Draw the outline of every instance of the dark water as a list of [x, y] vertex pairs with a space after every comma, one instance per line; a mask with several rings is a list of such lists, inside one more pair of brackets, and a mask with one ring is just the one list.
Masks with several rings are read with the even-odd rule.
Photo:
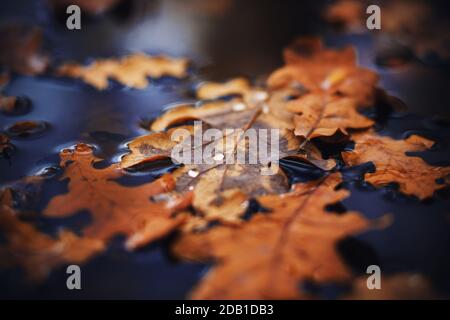
[[[199, 1], [132, 1], [101, 17], [83, 19], [81, 31], [66, 31], [63, 18], [47, 10], [44, 1], [0, 2], [0, 22], [19, 21], [44, 28], [47, 48], [54, 58], [53, 65], [68, 60], [86, 62], [95, 57], [117, 56], [139, 50], [149, 53], [164, 53], [176, 56], [186, 56], [194, 61], [191, 73], [187, 80], [159, 79], [144, 90], [127, 89], [112, 81], [108, 90], [100, 92], [76, 80], [54, 78], [49, 74], [37, 77], [14, 76], [6, 91], [8, 95], [26, 96], [32, 103], [28, 113], [14, 116], [0, 115], [0, 129], [6, 130], [18, 122], [30, 120], [47, 124], [44, 129], [24, 137], [12, 136], [12, 142], [15, 147], [10, 159], [0, 158], [0, 184], [5, 185], [26, 176], [47, 170], [49, 176], [38, 196], [25, 206], [38, 212], [44, 208], [51, 197], [66, 192], [67, 182], [59, 181], [58, 151], [79, 141], [93, 144], [99, 156], [105, 158], [105, 164], [116, 161], [125, 151], [124, 144], [134, 137], [145, 133], [140, 124], [158, 115], [163, 108], [172, 104], [192, 101], [192, 89], [201, 81], [208, 79], [220, 80], [243, 75], [258, 81], [282, 63], [281, 51], [295, 36], [305, 34], [322, 34], [331, 46], [352, 44], [358, 49], [360, 63], [378, 71], [381, 77], [381, 86], [404, 101], [411, 113], [371, 112], [381, 134], [400, 139], [415, 132], [436, 140], [436, 147], [419, 155], [432, 165], [450, 165], [450, 126], [442, 118], [449, 116], [449, 95], [444, 93], [450, 83], [448, 69], [412, 59], [401, 68], [378, 67], [372, 35], [345, 36], [329, 31], [320, 21], [320, 6], [327, 1], [301, 2], [237, 1], [225, 12], [207, 11], [194, 5]], [[388, 229], [371, 231], [343, 241], [338, 247], [345, 260], [358, 273], [364, 273], [364, 266], [375, 263], [380, 265], [382, 271], [390, 274], [403, 271], [423, 273], [431, 279], [438, 290], [450, 297], [450, 253], [449, 195], [445, 190], [425, 202], [398, 194], [394, 186], [377, 190], [361, 182], [362, 171], [371, 169], [370, 165], [354, 169], [343, 169], [346, 178], [343, 186], [353, 193], [338, 207], [329, 209], [333, 215], [346, 210], [358, 210], [370, 219], [390, 212], [395, 220]], [[122, 249], [122, 240], [120, 236], [112, 242], [108, 251], [94, 258], [83, 267], [83, 290], [78, 293], [65, 289], [65, 269], [56, 270], [45, 284], [36, 288], [26, 283], [18, 270], [0, 272], [0, 297], [69, 298], [183, 298], [208, 269], [207, 265], [180, 263], [168, 256], [166, 248], [171, 236], [132, 255]], [[62, 225], [78, 232], [90, 221], [89, 212], [81, 212], [68, 219], [50, 219], [37, 216], [28, 217], [43, 231], [53, 235]], [[309, 179], [322, 174], [307, 167], [287, 162], [282, 164], [293, 182]], [[167, 167], [164, 163], [161, 168], [132, 173], [119, 183], [134, 185], [151, 181]], [[304, 285], [311, 290], [326, 297], [335, 295], [337, 288], [318, 288], [313, 283]]]

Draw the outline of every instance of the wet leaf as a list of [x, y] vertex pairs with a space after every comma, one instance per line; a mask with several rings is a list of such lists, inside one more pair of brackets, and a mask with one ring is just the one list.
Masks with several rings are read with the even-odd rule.
[[201, 261], [215, 260], [216, 264], [193, 291], [192, 298], [197, 299], [289, 299], [306, 297], [299, 287], [303, 280], [313, 280], [320, 283], [332, 281], [349, 281], [352, 277], [351, 272], [340, 259], [335, 249], [335, 242], [347, 235], [361, 232], [372, 224], [356, 212], [347, 212], [341, 215], [333, 214], [325, 211], [326, 205], [340, 201], [348, 196], [348, 190], [335, 190], [336, 185], [341, 181], [340, 174], [333, 174], [322, 179], [305, 184], [295, 185], [292, 192], [282, 195], [270, 195], [258, 197], [257, 201], [271, 212], [254, 216], [248, 223], [237, 226], [218, 226], [201, 233], [186, 233], [181, 235], [173, 248], [174, 253], [188, 260]]
[[0, 245], [0, 266], [9, 268], [17, 266], [23, 268], [26, 273], [28, 278], [33, 281], [42, 281], [48, 276], [51, 270], [61, 266], [74, 263], [79, 264], [83, 263], [91, 257], [104, 249], [104, 244], [100, 240], [87, 237], [80, 237], [73, 233], [67, 230], [61, 230], [55, 238], [38, 231], [34, 226], [19, 219], [18, 213], [13, 207], [13, 201], [12, 194], [10, 189], [4, 189], [0, 191], [0, 229], [7, 243]]
[[320, 137], [327, 137], [343, 135], [348, 136], [347, 129], [364, 129], [372, 126], [375, 122], [358, 113], [357, 108], [357, 103], [355, 99], [323, 95], [324, 94], [308, 94], [304, 96], [289, 102], [286, 107], [289, 111], [297, 113], [294, 117], [295, 131], [296, 135], [309, 139]]
[[316, 38], [300, 38], [284, 51], [285, 66], [273, 72], [270, 76], [267, 81], [268, 86], [273, 89], [286, 88], [300, 85], [312, 92], [330, 95], [338, 94], [339, 96], [348, 97], [355, 99], [357, 106], [369, 106], [373, 105], [375, 96], [375, 87], [378, 81], [377, 74], [356, 64], [356, 55], [355, 51], [352, 47], [348, 47], [338, 50], [327, 49], [323, 48], [322, 42]]
[[373, 126], [373, 121], [358, 113], [358, 107], [373, 105], [375, 97], [375, 87], [378, 78], [375, 73], [357, 66], [355, 53], [351, 47], [340, 50], [332, 50], [324, 49], [321, 42], [314, 38], [303, 38], [296, 41], [294, 45], [285, 50], [285, 57], [286, 65], [272, 73], [267, 82], [272, 91], [288, 90], [289, 88], [302, 87], [303, 93], [295, 95], [280, 107], [293, 114], [293, 121], [295, 129], [295, 134], [307, 140], [319, 137], [326, 138], [330, 137], [334, 139], [348, 136], [347, 129], [361, 129]]
[[428, 165], [423, 159], [417, 156], [408, 155], [405, 153], [412, 152], [423, 151], [431, 148], [434, 142], [414, 134], [405, 140], [395, 140], [389, 137], [380, 136], [371, 131], [352, 135], [352, 139], [356, 143], [354, 151], [344, 152], [342, 156], [347, 165], [353, 166], [369, 162], [372, 162], [376, 168], [375, 172], [365, 174], [365, 180], [376, 186], [382, 186], [394, 182], [399, 183], [399, 190], [404, 193], [410, 195], [414, 195], [422, 199], [432, 196], [435, 191], [446, 186], [443, 184], [437, 184], [436, 180], [440, 178], [444, 178], [450, 174], [450, 167], [440, 167]]
[[[205, 103], [197, 107], [193, 106], [182, 106], [168, 111], [152, 123], [151, 130], [164, 130], [177, 123], [181, 123], [193, 119], [202, 121], [203, 127], [197, 128], [186, 126], [179, 128], [186, 130], [187, 134], [181, 141], [172, 141], [171, 137], [177, 128], [155, 133], [135, 139], [128, 146], [131, 153], [122, 158], [121, 164], [122, 168], [129, 168], [141, 162], [153, 161], [165, 157], [171, 157], [171, 152], [178, 142], [192, 141], [192, 136], [196, 136], [196, 131], [211, 128], [217, 129], [224, 133], [222, 138], [189, 147], [194, 155], [196, 148], [204, 152], [208, 147], [216, 146], [219, 151], [207, 159], [200, 159], [200, 163], [192, 164], [187, 164], [173, 173], [176, 183], [175, 189], [178, 193], [193, 192], [193, 207], [197, 214], [208, 220], [220, 220], [233, 223], [240, 222], [240, 216], [247, 210], [249, 198], [264, 194], [283, 193], [289, 191], [289, 186], [286, 176], [278, 167], [277, 163], [256, 161], [252, 164], [248, 164], [251, 156], [258, 156], [255, 151], [250, 149], [246, 139], [226, 132], [227, 129], [240, 129], [247, 133], [249, 128], [266, 129], [280, 128], [279, 151], [280, 157], [294, 157], [301, 161], [306, 161], [326, 170], [332, 169], [336, 163], [332, 160], [322, 160], [320, 153], [313, 145], [309, 145], [303, 149], [303, 153], [299, 153], [300, 141], [286, 126], [285, 119], [278, 118], [263, 101], [253, 103], [237, 98], [229, 101], [220, 100]], [[236, 159], [238, 152], [245, 153], [247, 162], [240, 162], [229, 163], [225, 161], [230, 158]], [[262, 139], [269, 149], [272, 148], [270, 137], [263, 137], [257, 132], [257, 138]]]
[[176, 210], [186, 207], [190, 204], [190, 198], [188, 193], [182, 197], [172, 198], [166, 202], [154, 202], [151, 197], [171, 190], [174, 186], [174, 182], [170, 175], [166, 175], [152, 183], [134, 187], [124, 187], [113, 180], [122, 174], [120, 168], [114, 164], [104, 169], [95, 169], [93, 165], [102, 160], [94, 157], [92, 148], [84, 144], [79, 144], [72, 150], [67, 148], [60, 153], [61, 165], [64, 169], [64, 175], [62, 179], [69, 179], [68, 194], [59, 195], [53, 198], [43, 212], [46, 217], [64, 217], [72, 215], [82, 210], [89, 210], [92, 216], [92, 223], [83, 230], [83, 235], [105, 241], [118, 234], [126, 235], [127, 239], [125, 244], [128, 249], [135, 249], [163, 236], [173, 230], [181, 223], [183, 219], [172, 215]]
[[80, 79], [100, 90], [108, 88], [108, 80], [113, 79], [126, 86], [139, 89], [143, 89], [149, 85], [148, 77], [157, 78], [164, 76], [170, 76], [180, 78], [187, 76], [188, 60], [183, 58], [173, 58], [165, 56], [151, 56], [141, 53], [137, 53], [117, 59], [98, 59], [86, 66], [74, 63], [68, 63], [59, 67], [58, 72], [59, 76], [66, 76]]

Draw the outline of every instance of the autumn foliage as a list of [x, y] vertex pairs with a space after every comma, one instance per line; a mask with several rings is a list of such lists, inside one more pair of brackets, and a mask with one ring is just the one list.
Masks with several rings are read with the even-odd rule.
[[[359, 112], [376, 104], [377, 74], [358, 65], [354, 49], [349, 47], [337, 50], [326, 49], [318, 39], [300, 39], [284, 51], [285, 64], [270, 75], [265, 85], [255, 87], [247, 79], [237, 78], [224, 83], [207, 82], [198, 87], [196, 92], [199, 104], [185, 105], [163, 112], [148, 128], [149, 134], [136, 138], [128, 144], [129, 152], [118, 162], [99, 170], [95, 165], [103, 159], [96, 158], [94, 147], [81, 143], [60, 152], [61, 180], [68, 181], [68, 192], [53, 197], [42, 212], [43, 216], [57, 219], [70, 216], [87, 209], [93, 221], [77, 235], [63, 229], [56, 238], [49, 237], [21, 218], [20, 210], [16, 209], [10, 188], [1, 192], [0, 230], [6, 235], [6, 243], [0, 246], [0, 261], [7, 267], [19, 266], [29, 273], [32, 280], [44, 280], [53, 268], [70, 263], [83, 263], [106, 248], [111, 238], [118, 234], [125, 235], [125, 248], [135, 250], [176, 231], [170, 250], [179, 259], [214, 263], [213, 267], [193, 290], [190, 297], [196, 299], [292, 299], [313, 297], [299, 288], [304, 281], [349, 283], [358, 286], [359, 281], [336, 251], [336, 241], [372, 228], [385, 227], [388, 219], [369, 220], [357, 212], [332, 213], [326, 210], [327, 206], [338, 203], [350, 194], [343, 186], [339, 169], [372, 162], [376, 170], [365, 174], [364, 180], [378, 187], [397, 182], [400, 192], [423, 200], [445, 186], [450, 168], [431, 166], [419, 157], [406, 154], [412, 151], [422, 151], [432, 147], [433, 141], [414, 135], [402, 140], [381, 136], [373, 129], [374, 121]], [[121, 185], [117, 180], [135, 166], [169, 158], [175, 142], [170, 139], [173, 128], [181, 126], [193, 134], [194, 127], [186, 123], [191, 120], [199, 120], [207, 128], [224, 129], [275, 128], [281, 131], [281, 158], [304, 162], [321, 171], [323, 175], [317, 180], [291, 185], [285, 172], [278, 168], [276, 175], [261, 175], [262, 165], [229, 164], [214, 165], [184, 165], [150, 183], [132, 187]], [[126, 86], [142, 89], [148, 85], [148, 77], [172, 76], [182, 78], [187, 76], [188, 60], [135, 54], [121, 58], [98, 60], [89, 65], [65, 64], [58, 69], [58, 75], [79, 78], [100, 90], [107, 89], [109, 79], [114, 79]], [[343, 152], [338, 159], [323, 157], [320, 142], [335, 144], [343, 141], [354, 141], [354, 149]], [[260, 205], [251, 219], [243, 219], [252, 200]], [[236, 142], [228, 152], [232, 153], [247, 145]], [[10, 142], [4, 137], [1, 141], [1, 151]]]

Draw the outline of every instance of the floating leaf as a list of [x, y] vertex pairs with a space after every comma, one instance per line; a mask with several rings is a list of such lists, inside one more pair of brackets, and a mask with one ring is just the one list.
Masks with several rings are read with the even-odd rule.
[[61, 230], [55, 239], [39, 231], [31, 224], [21, 221], [18, 217], [18, 213], [13, 207], [13, 201], [11, 189], [4, 189], [0, 191], [0, 229], [6, 241], [5, 244], [0, 245], [0, 266], [12, 268], [10, 267], [20, 266], [25, 270], [29, 279], [35, 281], [42, 281], [48, 276], [51, 270], [57, 267], [73, 263], [80, 264], [104, 249], [104, 243], [97, 239], [86, 237], [80, 237], [69, 231], [65, 230]]
[[351, 272], [342, 262], [335, 249], [336, 241], [348, 235], [363, 231], [370, 226], [370, 222], [354, 211], [339, 215], [324, 211], [326, 205], [335, 203], [347, 197], [349, 193], [345, 190], [335, 190], [336, 185], [341, 181], [340, 174], [333, 174], [322, 179], [305, 184], [296, 184], [292, 192], [282, 195], [270, 195], [258, 197], [258, 202], [271, 212], [254, 216], [248, 223], [237, 226], [217, 226], [201, 233], [189, 233], [181, 235], [173, 249], [174, 253], [189, 260], [202, 261], [213, 259], [217, 262], [214, 267], [193, 291], [192, 298], [197, 299], [289, 299], [306, 297], [300, 289], [301, 281], [312, 280], [322, 283], [333, 281], [347, 281], [351, 279]]
[[103, 169], [95, 169], [93, 165], [102, 160], [94, 157], [92, 148], [84, 144], [79, 144], [72, 150], [67, 148], [60, 153], [61, 165], [64, 169], [64, 178], [69, 179], [68, 193], [54, 197], [43, 212], [46, 217], [65, 217], [76, 213], [82, 210], [89, 210], [92, 216], [92, 223], [83, 230], [83, 235], [105, 241], [118, 234], [123, 234], [127, 236], [126, 245], [127, 249], [135, 249], [163, 236], [173, 230], [183, 221], [181, 217], [171, 217], [175, 211], [190, 205], [190, 198], [188, 193], [182, 197], [174, 198], [167, 202], [152, 202], [151, 197], [171, 190], [174, 186], [174, 182], [170, 175], [166, 175], [152, 183], [136, 187], [125, 187], [112, 180], [122, 175], [119, 165], [112, 165]]
[[428, 165], [424, 160], [417, 156], [410, 156], [405, 153], [410, 152], [424, 151], [430, 148], [434, 142], [414, 134], [405, 140], [395, 140], [389, 137], [380, 136], [371, 131], [352, 135], [352, 139], [356, 143], [354, 151], [344, 152], [342, 156], [347, 165], [353, 166], [369, 162], [372, 162], [376, 168], [375, 172], [365, 174], [365, 180], [376, 186], [382, 186], [394, 182], [399, 183], [399, 190], [404, 193], [410, 195], [414, 195], [422, 199], [432, 196], [435, 191], [445, 186], [445, 184], [437, 184], [436, 180], [440, 178], [444, 178], [450, 174], [450, 167], [440, 167]]
[[146, 88], [149, 83], [147, 77], [158, 78], [164, 76], [170, 76], [180, 78], [187, 76], [188, 60], [181, 58], [173, 58], [165, 56], [151, 56], [141, 53], [137, 53], [118, 59], [99, 59], [86, 66], [73, 63], [65, 64], [59, 67], [58, 72], [59, 76], [66, 76], [80, 79], [100, 90], [108, 88], [108, 79], [113, 79], [121, 83], [126, 86], [141, 89]]
[[372, 126], [374, 122], [357, 112], [357, 101], [351, 98], [344, 98], [311, 93], [292, 101], [288, 102], [286, 107], [289, 111], [297, 113], [294, 117], [295, 131], [296, 135], [309, 139], [320, 137], [328, 137], [341, 134], [347, 135], [347, 129], [364, 129]]
[[[187, 164], [173, 173], [176, 180], [176, 191], [180, 193], [193, 191], [193, 208], [208, 220], [219, 220], [236, 223], [240, 221], [239, 217], [247, 210], [249, 198], [264, 194], [283, 193], [289, 190], [288, 182], [284, 173], [278, 169], [277, 164], [258, 162], [247, 164], [252, 156], [257, 159], [256, 151], [249, 148], [246, 139], [225, 133], [227, 129], [240, 129], [247, 133], [249, 128], [266, 129], [280, 129], [280, 135], [278, 143], [280, 158], [287, 157], [294, 157], [300, 160], [309, 162], [326, 170], [333, 168], [335, 164], [333, 160], [322, 160], [319, 151], [312, 146], [305, 148], [303, 154], [299, 154], [300, 140], [293, 135], [292, 131], [285, 129], [284, 119], [279, 119], [270, 112], [270, 107], [264, 110], [265, 104], [254, 104], [246, 103], [240, 99], [234, 99], [229, 101], [217, 101], [206, 103], [198, 107], [188, 106], [183, 106], [170, 110], [154, 121], [151, 128], [155, 130], [163, 130], [177, 123], [192, 119], [201, 120], [205, 129], [212, 128], [219, 130], [224, 134], [219, 140], [213, 140], [194, 147], [188, 146], [195, 156], [195, 148], [203, 152], [211, 146], [218, 146], [219, 153], [212, 154], [210, 159], [202, 159], [196, 164]], [[122, 168], [129, 168], [141, 162], [147, 162], [164, 157], [171, 157], [171, 151], [178, 143], [187, 141], [191, 142], [196, 130], [200, 131], [204, 128], [196, 129], [184, 126], [178, 129], [186, 130], [187, 135], [180, 141], [172, 141], [171, 137], [177, 128], [171, 129], [166, 132], [159, 132], [135, 139], [128, 146], [132, 152], [121, 159]], [[235, 157], [238, 152], [245, 154], [247, 162], [238, 162], [230, 163], [225, 160]], [[256, 138], [261, 139], [268, 148], [272, 148], [272, 142], [268, 136], [264, 138], [257, 131]], [[273, 171], [274, 174], [266, 174]]]

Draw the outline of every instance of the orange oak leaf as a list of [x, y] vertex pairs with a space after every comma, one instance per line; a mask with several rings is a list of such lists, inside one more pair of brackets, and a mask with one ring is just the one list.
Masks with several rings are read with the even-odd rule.
[[285, 50], [286, 66], [272, 73], [267, 82], [272, 92], [287, 90], [298, 87], [303, 87], [303, 93], [292, 96], [295, 98], [290, 100], [279, 106], [292, 115], [295, 130], [295, 134], [307, 140], [319, 137], [348, 137], [347, 129], [359, 129], [368, 128], [373, 125], [373, 121], [358, 113], [358, 107], [372, 105], [375, 98], [375, 86], [377, 82], [377, 77], [375, 73], [357, 66], [355, 54], [352, 48], [348, 48], [341, 50], [328, 50], [323, 48], [320, 40], [313, 38], [304, 38], [298, 40], [290, 47]]
[[82, 232], [86, 236], [106, 241], [116, 234], [123, 234], [128, 237], [125, 244], [128, 249], [135, 249], [163, 236], [174, 229], [182, 222], [182, 218], [171, 215], [177, 210], [186, 207], [190, 204], [190, 193], [185, 193], [182, 197], [172, 198], [166, 202], [154, 202], [151, 197], [171, 190], [175, 185], [171, 175], [165, 175], [152, 183], [136, 187], [125, 187], [112, 180], [123, 174], [116, 163], [104, 169], [96, 169], [92, 166], [101, 159], [94, 157], [92, 148], [84, 144], [79, 144], [72, 150], [67, 148], [61, 152], [61, 166], [65, 169], [64, 177], [69, 179], [69, 190], [67, 194], [59, 195], [53, 198], [43, 212], [44, 216], [55, 217], [63, 217], [71, 215], [83, 210], [89, 210], [92, 216], [92, 223]]
[[61, 230], [55, 238], [38, 231], [33, 225], [22, 221], [18, 218], [18, 213], [13, 207], [13, 201], [11, 189], [4, 189], [0, 191], [0, 229], [7, 243], [0, 245], [0, 266], [10, 268], [17, 266], [23, 267], [29, 279], [36, 282], [43, 281], [49, 274], [52, 269], [65, 265], [74, 263], [80, 264], [86, 261], [91, 257], [104, 249], [104, 245], [103, 241], [97, 239], [86, 237], [80, 237], [73, 233], [67, 230]]
[[267, 81], [269, 88], [276, 89], [300, 85], [314, 93], [320, 92], [329, 95], [337, 94], [341, 96], [354, 98], [358, 106], [368, 106], [373, 105], [375, 97], [375, 87], [378, 81], [377, 74], [367, 69], [357, 66], [356, 61], [356, 54], [353, 48], [349, 47], [339, 50], [334, 50], [324, 49], [321, 41], [317, 38], [300, 38], [284, 51], [285, 66], [273, 72], [270, 76]]
[[311, 93], [294, 100], [288, 102], [286, 106], [287, 110], [296, 113], [294, 116], [295, 134], [308, 139], [319, 137], [328, 137], [341, 134], [348, 136], [347, 129], [362, 129], [370, 127], [375, 123], [373, 121], [358, 113], [356, 100], [352, 98], [331, 96]]
[[382, 186], [392, 182], [398, 183], [400, 192], [410, 195], [414, 195], [421, 199], [432, 196], [435, 191], [445, 186], [445, 184], [437, 184], [436, 179], [445, 178], [450, 174], [450, 167], [441, 167], [428, 165], [424, 160], [417, 156], [407, 156], [407, 152], [423, 151], [430, 148], [434, 142], [414, 134], [405, 140], [395, 140], [389, 137], [380, 136], [372, 131], [352, 135], [352, 138], [355, 142], [355, 149], [352, 151], [341, 153], [346, 165], [353, 166], [369, 162], [372, 162], [376, 167], [375, 172], [365, 174], [365, 180], [376, 186]]
[[126, 86], [141, 89], [143, 89], [149, 85], [148, 77], [158, 78], [166, 75], [181, 78], [187, 76], [188, 60], [183, 58], [173, 58], [165, 56], [151, 56], [141, 53], [136, 53], [117, 59], [98, 59], [89, 65], [85, 66], [73, 63], [68, 63], [59, 67], [57, 75], [78, 78], [100, 90], [108, 88], [108, 79], [113, 79], [121, 83]]
[[348, 235], [360, 232], [368, 228], [372, 224], [356, 212], [347, 212], [341, 216], [325, 211], [326, 205], [336, 203], [347, 197], [349, 193], [345, 190], [335, 190], [336, 185], [341, 181], [340, 175], [336, 173], [322, 179], [305, 184], [296, 185], [292, 192], [282, 195], [268, 195], [257, 198], [260, 204], [271, 211], [269, 213], [256, 215], [247, 223], [235, 226], [218, 226], [201, 233], [186, 233], [181, 235], [173, 247], [173, 251], [176, 255], [189, 260], [207, 261], [213, 259], [216, 263], [214, 267], [204, 278], [191, 294], [193, 299], [291, 299], [308, 297], [300, 289], [301, 282], [307, 280], [320, 282], [335, 281], [347, 281], [351, 279], [351, 273], [340, 259], [335, 249], [336, 241]]

